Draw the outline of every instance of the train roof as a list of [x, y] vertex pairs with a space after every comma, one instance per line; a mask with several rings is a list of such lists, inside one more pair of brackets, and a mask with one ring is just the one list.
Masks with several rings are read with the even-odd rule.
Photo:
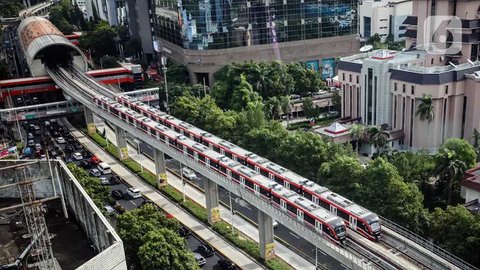
[[361, 218], [363, 218], [371, 213], [370, 211], [349, 200], [346, 198], [327, 189], [323, 192], [319, 194], [321, 197], [327, 199], [327, 200], [332, 202], [344, 209]]
[[269, 162], [269, 160], [259, 156], [254, 153], [249, 153], [245, 155], [247, 156], [247, 157], [254, 162], [260, 165], [264, 164], [265, 163]]
[[247, 167], [242, 165], [242, 166], [236, 168], [236, 170], [246, 176], [255, 181], [261, 185], [267, 188], [274, 188], [279, 184], [274, 181], [266, 177], [251, 169]]
[[250, 152], [230, 142], [218, 137], [214, 135], [210, 135], [212, 136], [205, 136], [206, 139], [211, 142], [229, 150], [234, 153], [241, 157], [243, 157], [252, 152]]

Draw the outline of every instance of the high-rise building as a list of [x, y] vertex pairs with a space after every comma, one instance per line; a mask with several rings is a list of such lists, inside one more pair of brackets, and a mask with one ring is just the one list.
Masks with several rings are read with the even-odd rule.
[[[405, 34], [407, 50], [401, 52], [382, 50], [358, 54], [340, 59], [338, 71], [342, 97], [342, 117], [355, 119], [359, 118], [361, 123], [368, 125], [380, 125], [393, 133], [403, 135], [390, 138], [390, 146], [402, 149], [418, 149], [427, 148], [435, 152], [447, 138], [454, 137], [471, 140], [474, 128], [480, 129], [480, 63], [478, 59], [478, 45], [480, 41], [476, 29], [480, 22], [480, 18], [477, 12], [480, 6], [480, 1], [413, 0], [413, 16], [409, 16], [404, 22], [408, 29]], [[421, 120], [422, 116], [417, 111], [424, 97], [431, 97], [432, 110], [434, 117], [431, 121]]]
[[205, 78], [210, 82], [214, 73], [224, 65], [234, 62], [242, 62], [248, 60], [269, 61], [280, 60], [286, 62], [301, 62], [321, 72], [323, 66], [327, 66], [324, 76], [331, 75], [336, 57], [347, 55], [359, 47], [357, 36], [357, 0], [249, 0], [232, 1], [228, 0], [180, 0], [176, 1], [162, 0], [152, 0], [154, 9], [153, 27], [165, 53], [171, 58], [187, 66], [194, 82], [201, 81]]

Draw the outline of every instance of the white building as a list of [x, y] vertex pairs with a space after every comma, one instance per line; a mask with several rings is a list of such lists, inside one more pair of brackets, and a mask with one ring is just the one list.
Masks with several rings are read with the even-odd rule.
[[379, 34], [384, 42], [389, 33], [393, 35], [395, 41], [401, 40], [406, 30], [406, 26], [402, 25], [408, 15], [412, 15], [412, 0], [362, 0], [359, 5], [359, 20], [360, 35], [365, 38], [369, 38], [375, 34]]
[[108, 22], [111, 25], [118, 25], [119, 21], [125, 21], [126, 16], [125, 13], [125, 8], [122, 1], [118, 0], [72, 0], [72, 4], [77, 4], [80, 9], [83, 13], [85, 18], [88, 19], [91, 17], [94, 17], [94, 11], [96, 11], [96, 15], [101, 19]]

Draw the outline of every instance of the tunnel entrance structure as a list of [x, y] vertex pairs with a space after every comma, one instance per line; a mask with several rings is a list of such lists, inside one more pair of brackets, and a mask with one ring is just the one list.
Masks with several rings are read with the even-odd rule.
[[40, 17], [28, 17], [21, 22], [18, 28], [18, 34], [23, 51], [32, 76], [43, 76], [48, 75], [45, 69], [45, 65], [49, 66], [64, 65], [64, 66], [73, 64], [83, 71], [87, 71], [87, 61], [82, 51], [74, 45], [47, 19]]

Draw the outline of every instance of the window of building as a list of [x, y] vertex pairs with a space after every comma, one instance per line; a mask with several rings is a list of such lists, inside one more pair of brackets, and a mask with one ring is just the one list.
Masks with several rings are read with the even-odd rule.
[[406, 85], [404, 83], [402, 86], [403, 93], [405, 93], [406, 89]]
[[415, 95], [415, 86], [412, 85], [411, 88], [411, 94], [414, 95]]
[[352, 82], [352, 76], [353, 75], [349, 74], [349, 82]]
[[359, 81], [359, 76], [357, 74], [356, 78], [356, 82], [358, 85]]
[[445, 94], [448, 95], [448, 85], [445, 85]]
[[394, 90], [396, 93], [397, 89], [397, 83], [394, 83]]
[[345, 73], [342, 73], [342, 80], [345, 81]]
[[434, 63], [434, 58], [432, 58], [431, 61], [431, 65], [435, 64]]

